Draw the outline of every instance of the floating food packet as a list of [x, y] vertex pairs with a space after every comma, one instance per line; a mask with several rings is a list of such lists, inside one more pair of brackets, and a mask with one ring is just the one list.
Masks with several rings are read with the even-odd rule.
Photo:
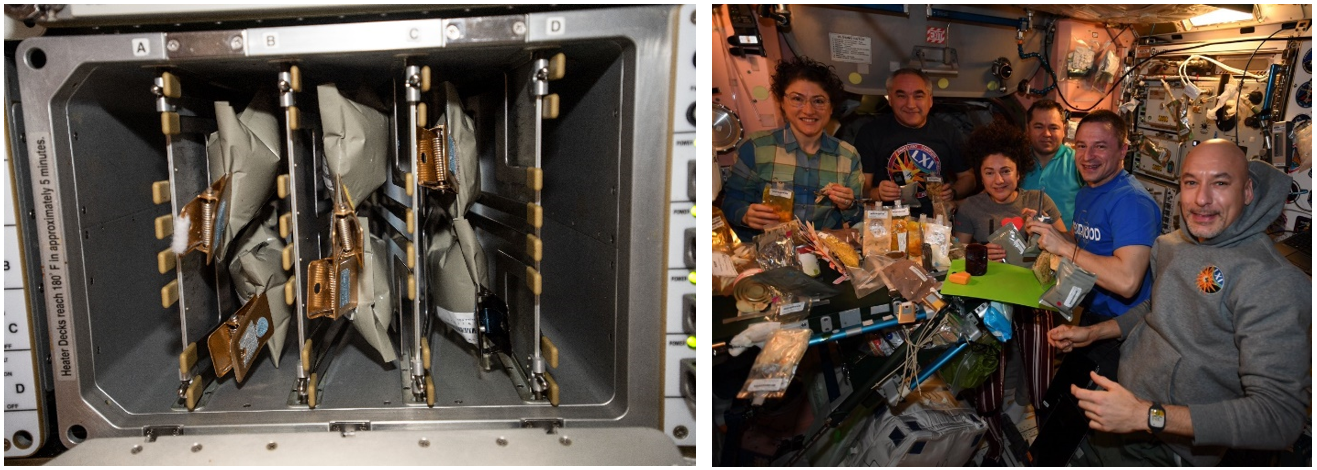
[[780, 329], [775, 331], [766, 343], [758, 356], [738, 397], [742, 399], [753, 398], [756, 405], [768, 398], [780, 398], [784, 395], [807, 348], [811, 333], [810, 329]]
[[1034, 275], [1041, 285], [1048, 285], [1055, 281], [1055, 271], [1059, 265], [1060, 258], [1047, 251], [1042, 251], [1036, 259], [1032, 267]]
[[1013, 310], [1011, 305], [993, 301], [983, 303], [975, 310], [975, 314], [982, 320], [985, 327], [1000, 341], [1004, 342], [1009, 341], [1012, 337], [1012, 328]]
[[992, 234], [989, 238], [988, 242], [998, 245], [1004, 248], [1006, 253], [1006, 262], [1017, 266], [1028, 267], [1023, 261], [1023, 255], [1027, 248], [1027, 242], [1015, 225], [1011, 223], [1006, 223]]
[[757, 246], [757, 261], [762, 269], [767, 270], [782, 267], [800, 268], [800, 266], [795, 244], [792, 238], [793, 232], [787, 229], [791, 224], [784, 224], [767, 230], [754, 239]]
[[1070, 322], [1073, 318], [1073, 308], [1085, 298], [1096, 282], [1097, 275], [1084, 270], [1076, 265], [1070, 260], [1062, 259], [1056, 271], [1057, 283], [1041, 296], [1039, 302], [1057, 310]]

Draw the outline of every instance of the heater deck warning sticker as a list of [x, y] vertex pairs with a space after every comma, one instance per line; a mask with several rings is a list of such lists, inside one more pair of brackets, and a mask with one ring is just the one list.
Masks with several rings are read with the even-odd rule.
[[72, 381], [77, 379], [77, 364], [73, 346], [74, 338], [73, 323], [68, 303], [67, 284], [67, 268], [62, 246], [63, 225], [61, 210], [58, 198], [59, 183], [51, 147], [51, 140], [48, 133], [31, 133], [28, 137], [29, 154], [35, 164], [31, 168], [37, 219], [36, 225], [40, 241], [41, 265], [52, 346], [51, 357], [54, 367], [55, 379], [63, 381]]

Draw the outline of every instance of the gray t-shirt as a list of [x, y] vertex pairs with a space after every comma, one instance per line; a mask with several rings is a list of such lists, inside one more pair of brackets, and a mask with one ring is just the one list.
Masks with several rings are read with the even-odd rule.
[[[1020, 190], [1013, 203], [1003, 204], [995, 202], [987, 192], [981, 192], [965, 199], [960, 205], [954, 217], [953, 231], [959, 233], [970, 233], [974, 242], [985, 243], [994, 231], [1001, 226], [1001, 221], [1008, 218], [1020, 217], [1024, 208], [1038, 209], [1040, 196], [1042, 200], [1042, 212], [1055, 218], [1060, 213], [1052, 199], [1038, 190]], [[968, 244], [971, 240], [960, 240]]]

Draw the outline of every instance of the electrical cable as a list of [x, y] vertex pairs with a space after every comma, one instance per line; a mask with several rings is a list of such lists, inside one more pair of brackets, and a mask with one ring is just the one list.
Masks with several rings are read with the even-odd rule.
[[[1249, 77], [1247, 70], [1252, 61], [1255, 57], [1257, 53], [1265, 42], [1269, 40], [1284, 29], [1279, 29], [1270, 35], [1264, 40], [1260, 41], [1257, 47], [1250, 56], [1243, 69], [1239, 84], [1240, 93], [1236, 96], [1235, 115], [1237, 120], [1242, 119], [1242, 114], [1240, 106], [1240, 100], [1243, 94], [1244, 79]], [[1242, 122], [1235, 125], [1235, 136], [1234, 143], [1239, 146], [1239, 128]]]
[[[1108, 91], [1093, 105], [1085, 109], [1081, 109], [1071, 106], [1078, 112], [1088, 112], [1094, 109], [1104, 100], [1113, 93], [1116, 88], [1128, 78], [1130, 74], [1139, 69], [1148, 62], [1159, 56], [1172, 53], [1219, 45], [1246, 42], [1260, 41], [1263, 43], [1274, 39], [1241, 39], [1200, 44], [1174, 49], [1169, 49], [1155, 53], [1137, 63], [1131, 67], [1118, 79], [1114, 81]], [[1287, 40], [1291, 39], [1308, 40], [1312, 39], [1309, 37], [1297, 37], [1279, 38], [1275, 40]], [[1063, 103], [1069, 104], [1065, 99], [1063, 95], [1058, 91], [1058, 95]]]

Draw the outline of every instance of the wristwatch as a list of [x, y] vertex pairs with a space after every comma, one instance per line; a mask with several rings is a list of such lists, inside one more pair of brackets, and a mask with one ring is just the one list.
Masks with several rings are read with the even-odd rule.
[[1160, 433], [1165, 428], [1166, 420], [1166, 413], [1164, 408], [1159, 404], [1154, 402], [1149, 409], [1148, 416], [1148, 426], [1151, 433], [1156, 434]]

